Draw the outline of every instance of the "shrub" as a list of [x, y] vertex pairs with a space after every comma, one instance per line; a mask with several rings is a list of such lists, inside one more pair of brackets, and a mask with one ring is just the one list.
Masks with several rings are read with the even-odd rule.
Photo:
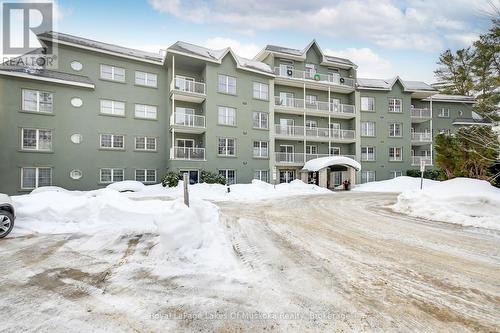
[[162, 186], [164, 187], [168, 186], [169, 187], [175, 187], [178, 185], [180, 177], [179, 174], [172, 171], [166, 173], [162, 179]]
[[218, 184], [225, 185], [226, 181], [224, 177], [216, 173], [204, 170], [202, 170], [201, 173], [201, 177], [200, 181], [204, 183], [213, 184]]
[[[428, 170], [424, 171], [424, 178], [433, 180], [437, 180], [441, 178], [441, 173], [439, 170], [435, 169], [433, 170]], [[417, 177], [417, 178], [421, 177], [421, 173], [420, 170], [412, 169], [406, 171], [406, 175], [410, 177]]]

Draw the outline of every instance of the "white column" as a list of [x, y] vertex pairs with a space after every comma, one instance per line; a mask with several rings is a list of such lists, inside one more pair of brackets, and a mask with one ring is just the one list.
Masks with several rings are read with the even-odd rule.
[[304, 164], [306, 161], [306, 87], [304, 82], [303, 87], [303, 98], [304, 104], [303, 102], [304, 114], [303, 113], [304, 118], [303, 122], [304, 140], [303, 148]]
[[331, 147], [331, 131], [330, 126], [331, 128], [331, 116], [330, 112], [332, 111], [331, 108], [331, 88], [332, 87], [328, 86], [328, 103], [329, 109], [328, 107], [329, 112], [328, 119], [328, 130], [330, 141], [329, 139], [328, 146], [328, 155], [330, 155]]
[[[175, 153], [174, 149], [175, 145], [175, 129], [172, 128], [171, 133], [172, 133], [171, 144], [171, 159], [175, 158]], [[175, 88], [175, 57], [173, 54], [172, 59], [172, 79], [171, 84], [173, 83], [173, 86], [171, 85], [171, 89]], [[172, 117], [175, 117], [175, 92], [173, 92], [172, 95], [172, 109], [171, 111]]]
[[432, 96], [430, 96], [430, 128], [431, 138], [432, 140], [430, 146], [430, 155], [432, 163], [432, 164], [434, 163], [433, 158], [433, 107], [432, 109], [433, 104], [432, 100]]

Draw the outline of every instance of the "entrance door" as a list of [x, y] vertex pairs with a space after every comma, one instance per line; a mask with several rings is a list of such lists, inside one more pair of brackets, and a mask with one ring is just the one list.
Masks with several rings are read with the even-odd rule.
[[341, 185], [343, 180], [342, 179], [342, 171], [334, 171], [333, 173], [334, 181], [334, 185], [335, 187]]
[[281, 170], [279, 171], [280, 183], [289, 183], [295, 179], [295, 171], [293, 170]]
[[288, 162], [293, 163], [294, 161], [294, 146], [292, 145], [280, 145], [280, 160], [283, 162]]
[[199, 182], [199, 171], [197, 170], [180, 170], [180, 173], [181, 177], [182, 177], [184, 173], [188, 173], [189, 177], [189, 182], [191, 185]]

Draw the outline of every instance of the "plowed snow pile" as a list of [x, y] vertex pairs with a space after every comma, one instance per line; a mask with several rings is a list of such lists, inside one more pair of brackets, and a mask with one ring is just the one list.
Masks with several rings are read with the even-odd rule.
[[214, 204], [197, 199], [192, 199], [189, 208], [179, 199], [173, 201], [151, 200], [134, 200], [127, 198], [124, 194], [109, 188], [92, 191], [70, 191], [55, 187], [35, 189], [31, 194], [12, 197], [17, 213], [15, 233], [29, 233], [54, 234], [67, 233], [92, 235], [89, 241], [82, 245], [87, 251], [107, 249], [112, 249], [124, 236], [147, 234], [159, 235], [159, 243], [152, 253], [159, 261], [168, 260], [177, 260], [194, 264], [201, 264], [210, 268], [229, 268], [233, 262], [232, 249], [219, 222], [219, 210]]
[[[358, 185], [353, 188], [353, 191], [368, 192], [402, 192], [407, 190], [420, 189], [421, 178], [404, 176], [400, 176], [393, 179], [388, 180], [371, 182], [363, 184]], [[426, 188], [440, 182], [434, 180], [424, 179], [423, 182], [423, 187]]]
[[451, 180], [436, 183], [432, 186], [424, 187], [424, 190], [409, 190], [402, 193], [398, 196], [398, 202], [392, 207], [396, 211], [418, 217], [458, 224], [466, 226], [472, 226], [500, 230], [500, 189], [492, 186], [489, 182], [480, 180], [465, 178], [456, 178]]

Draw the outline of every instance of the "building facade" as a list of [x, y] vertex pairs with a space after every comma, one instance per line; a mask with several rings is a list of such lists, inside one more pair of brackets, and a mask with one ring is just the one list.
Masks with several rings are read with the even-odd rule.
[[439, 95], [436, 90], [422, 82], [357, 78], [356, 67], [350, 60], [325, 55], [314, 40], [302, 50], [267, 45], [253, 60], [240, 57], [230, 49], [212, 50], [182, 42], [176, 43], [160, 54], [149, 53], [59, 33], [44, 33], [39, 39], [58, 44], [58, 71], [7, 65], [0, 66], [0, 192], [12, 194], [25, 192], [41, 186], [55, 185], [70, 189], [89, 190], [122, 180], [136, 180], [149, 184], [158, 182], [167, 171], [188, 172], [192, 182], [199, 182], [202, 170], [217, 172], [225, 177], [228, 183], [249, 183], [253, 178], [273, 183], [301, 179], [316, 182], [314, 173], [304, 177], [300, 172], [305, 162], [315, 158], [333, 155], [347, 156], [361, 162], [362, 168], [355, 178], [344, 168], [332, 168], [327, 186], [339, 185], [347, 177], [353, 182], [382, 180], [405, 174], [407, 169], [418, 169], [422, 161], [433, 167], [433, 138], [437, 133], [473, 123], [472, 108], [474, 100], [468, 97]]

